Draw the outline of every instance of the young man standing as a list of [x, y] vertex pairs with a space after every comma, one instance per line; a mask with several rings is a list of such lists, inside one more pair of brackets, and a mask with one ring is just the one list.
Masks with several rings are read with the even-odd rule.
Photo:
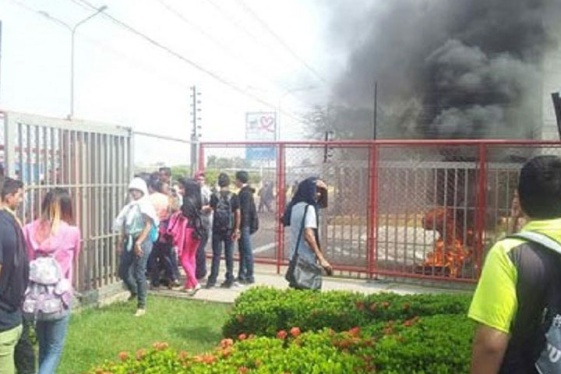
[[234, 284], [233, 267], [233, 243], [239, 238], [240, 232], [240, 213], [238, 197], [229, 190], [230, 180], [229, 176], [225, 173], [221, 173], [218, 178], [218, 183], [220, 190], [212, 195], [210, 203], [214, 213], [212, 232], [212, 245], [213, 255], [212, 259], [211, 272], [207, 282], [207, 288], [211, 288], [215, 286], [219, 272], [220, 261], [222, 253], [222, 244], [224, 248], [226, 267], [226, 273], [225, 280], [220, 286], [224, 288], [229, 288]]
[[206, 257], [206, 247], [210, 234], [212, 219], [212, 209], [210, 205], [210, 201], [212, 193], [210, 189], [205, 182], [205, 175], [204, 171], [197, 171], [195, 175], [195, 179], [201, 188], [201, 199], [202, 203], [201, 216], [204, 233], [197, 250], [196, 259], [196, 277], [198, 280], [202, 280], [207, 276]]
[[21, 308], [24, 298], [24, 294], [27, 287], [29, 275], [29, 264], [20, 221], [14, 213], [23, 200], [23, 182], [10, 178], [5, 178], [1, 189], [2, 207], [0, 211], [0, 373], [7, 374], [15, 374], [14, 355], [15, 347], [22, 333], [22, 312]]
[[254, 275], [254, 263], [251, 240], [252, 222], [255, 214], [257, 214], [253, 195], [255, 191], [248, 185], [249, 177], [247, 171], [237, 171], [236, 176], [235, 185], [240, 189], [239, 193], [240, 213], [240, 235], [238, 243], [240, 258], [238, 277], [238, 282], [244, 284], [251, 284], [255, 282]]
[[[559, 359], [557, 348], [549, 345], [545, 338], [545, 334], [550, 327], [559, 329], [561, 318], [561, 255], [540, 244], [516, 238], [507, 238], [496, 243], [487, 254], [484, 267], [469, 312], [469, 317], [478, 323], [473, 344], [471, 373], [476, 374], [499, 373], [560, 373], [558, 366], [551, 371], [536, 368], [536, 363], [544, 358], [547, 362], [553, 357]], [[542, 234], [557, 242], [561, 242], [561, 158], [554, 156], [538, 156], [527, 162], [522, 168], [519, 181], [518, 192], [521, 208], [529, 220], [522, 230], [521, 234]]]

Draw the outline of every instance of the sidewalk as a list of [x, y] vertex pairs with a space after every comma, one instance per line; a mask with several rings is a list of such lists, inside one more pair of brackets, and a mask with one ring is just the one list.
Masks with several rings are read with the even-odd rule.
[[[469, 292], [474, 287], [467, 285], [452, 285], [455, 287], [446, 287], [447, 285], [442, 283], [438, 284], [417, 285], [412, 283], [403, 283], [395, 281], [379, 280], [354, 279], [334, 277], [324, 277], [322, 291], [341, 290], [357, 292], [368, 294], [383, 292], [392, 292], [402, 294], [429, 293], [446, 293]], [[255, 275], [256, 283], [251, 285], [243, 285], [226, 289], [217, 287], [210, 289], [201, 289], [195, 296], [191, 297], [184, 292], [171, 290], [164, 288], [157, 290], [150, 290], [149, 294], [171, 297], [226, 303], [233, 303], [237, 296], [251, 287], [260, 286], [267, 286], [282, 289], [287, 289], [287, 283], [284, 278], [284, 269], [282, 269], [281, 274], [276, 274], [276, 266], [270, 265], [255, 265]], [[221, 277], [223, 274], [223, 269], [221, 269]]]

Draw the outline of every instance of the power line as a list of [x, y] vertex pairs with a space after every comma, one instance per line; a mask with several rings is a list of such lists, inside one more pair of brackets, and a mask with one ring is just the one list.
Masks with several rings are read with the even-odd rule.
[[[231, 83], [217, 74], [205, 68], [199, 64], [157, 41], [146, 34], [136, 29], [122, 21], [112, 16], [109, 12], [105, 11], [102, 15], [121, 27], [143, 39], [154, 46], [164, 51], [174, 57], [202, 72], [219, 82], [235, 91], [264, 105], [275, 110], [279, 109], [276, 106], [245, 90], [236, 86], [235, 84]], [[92, 9], [96, 9], [98, 8], [86, 0], [71, 0], [74, 2], [79, 2], [86, 5]], [[302, 123], [303, 119], [296, 117], [290, 113], [283, 113], [286, 115]]]
[[325, 79], [311, 66], [302, 58], [291, 49], [285, 41], [268, 26], [268, 24], [261, 19], [243, 0], [238, 0], [238, 1], [245, 11], [259, 23], [262, 28], [263, 28], [280, 44], [298, 61], [304, 66], [306, 67], [308, 71], [312, 73], [318, 80], [325, 84], [327, 83]]
[[[117, 57], [130, 66], [144, 71], [158, 77], [169, 84], [189, 90], [191, 86], [176, 79], [162, 75], [160, 70], [158, 70], [153, 66], [147, 64], [142, 60], [138, 60], [122, 53], [119, 51], [112, 48], [105, 44], [93, 39], [85, 38], [91, 43], [95, 45], [99, 48]], [[67, 26], [62, 26], [62, 23], [53, 17], [47, 16], [40, 11], [33, 8], [22, 2], [15, 0], [10, 0], [11, 2], [36, 15], [38, 15], [62, 28]], [[206, 96], [212, 101], [217, 103], [222, 107], [226, 107], [237, 110], [240, 109], [216, 97], [211, 94]], [[284, 110], [281, 112], [299, 122], [304, 122], [304, 118], [298, 118], [291, 113]], [[71, 0], [76, 4], [88, 10], [91, 9], [80, 3], [76, 0]]]
[[[168, 4], [162, 0], [154, 0], [179, 19], [183, 22], [214, 43], [221, 48], [226, 51], [232, 56], [242, 61], [246, 65], [250, 67], [254, 70], [258, 70], [264, 78], [275, 86], [278, 85], [272, 81], [269, 77], [265, 75], [263, 69], [259, 66], [250, 62], [230, 47], [224, 43], [214, 37], [210, 34], [203, 28], [193, 22], [187, 18], [179, 11]], [[282, 86], [280, 87], [286, 90], [286, 87]]]

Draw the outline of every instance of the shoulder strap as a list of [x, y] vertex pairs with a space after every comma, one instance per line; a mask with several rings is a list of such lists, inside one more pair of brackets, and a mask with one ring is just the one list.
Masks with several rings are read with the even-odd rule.
[[552, 250], [557, 253], [561, 255], [561, 244], [547, 235], [536, 232], [528, 231], [524, 231], [526, 232], [522, 232], [510, 235], [507, 238], [521, 239], [540, 244], [545, 247]]
[[304, 229], [307, 212], [310, 205], [308, 203], [305, 208], [304, 213], [302, 218], [298, 236], [296, 243], [295, 251], [294, 255], [295, 257], [298, 253], [298, 249], [301, 239]]

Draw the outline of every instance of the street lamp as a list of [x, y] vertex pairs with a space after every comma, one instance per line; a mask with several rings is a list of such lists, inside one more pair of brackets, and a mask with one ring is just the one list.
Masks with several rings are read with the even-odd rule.
[[73, 26], [71, 26], [64, 22], [52, 16], [48, 13], [44, 11], [37, 12], [63, 26], [68, 29], [71, 33], [70, 69], [70, 111], [67, 119], [72, 119], [74, 115], [74, 96], [75, 86], [74, 82], [75, 60], [75, 36], [77, 28], [85, 23], [92, 18], [106, 10], [108, 6], [104, 5], [99, 8], [91, 15], [78, 22]]
[[281, 120], [280, 122], [282, 110], [282, 102], [285, 97], [294, 93], [299, 92], [312, 90], [317, 88], [317, 86], [311, 85], [310, 86], [300, 87], [298, 87], [291, 89], [286, 90], [280, 97], [278, 103], [278, 108], [277, 129], [277, 140], [280, 141], [281, 139], [281, 130], [280, 126]]

